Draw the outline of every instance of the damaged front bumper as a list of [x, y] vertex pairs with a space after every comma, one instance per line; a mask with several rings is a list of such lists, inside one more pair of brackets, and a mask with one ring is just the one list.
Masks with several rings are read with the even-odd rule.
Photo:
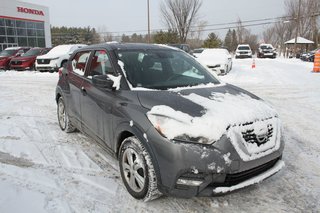
[[[221, 139], [212, 145], [185, 143], [174, 141], [169, 142], [160, 137], [155, 141], [148, 141], [152, 144], [152, 150], [158, 166], [157, 172], [158, 182], [158, 187], [161, 192], [166, 195], [187, 198], [198, 196], [212, 196], [230, 192], [259, 182], [275, 174], [285, 165], [281, 159], [284, 146], [283, 140], [271, 153], [266, 150], [266, 154], [258, 157], [243, 159], [243, 153], [236, 149], [228, 136], [224, 135]], [[156, 132], [154, 132], [154, 136], [150, 138], [156, 138]], [[147, 134], [153, 134], [150, 132]]]

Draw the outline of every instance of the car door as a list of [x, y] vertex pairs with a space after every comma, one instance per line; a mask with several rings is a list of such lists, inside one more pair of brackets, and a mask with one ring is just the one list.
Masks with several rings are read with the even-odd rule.
[[95, 87], [92, 83], [92, 77], [96, 75], [103, 75], [114, 74], [114, 70], [111, 64], [110, 59], [106, 50], [97, 50], [93, 52], [93, 55], [89, 67], [85, 76], [82, 86], [81, 107], [81, 111], [83, 124], [83, 128], [86, 133], [94, 136], [99, 141], [103, 143], [107, 143], [107, 146], [111, 147], [112, 127], [112, 115], [111, 117], [113, 102], [114, 104], [115, 93], [111, 89], [101, 88]]
[[69, 82], [70, 92], [68, 100], [69, 100], [69, 108], [68, 106], [69, 112], [69, 116], [76, 126], [81, 126], [81, 102], [80, 104], [82, 93], [82, 87], [84, 79], [85, 69], [86, 71], [88, 61], [91, 51], [81, 51], [74, 55], [72, 59], [70, 60], [71, 62], [72, 63], [68, 65], [69, 72], [68, 76]]

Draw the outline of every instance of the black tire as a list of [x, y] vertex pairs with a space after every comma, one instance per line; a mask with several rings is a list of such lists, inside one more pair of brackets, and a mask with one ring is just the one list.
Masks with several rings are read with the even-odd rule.
[[62, 130], [68, 133], [74, 132], [76, 129], [72, 124], [66, 111], [65, 104], [65, 103], [62, 97], [61, 96], [58, 100], [57, 106], [57, 110], [58, 122], [61, 129]]
[[148, 152], [139, 140], [138, 138], [133, 136], [125, 139], [120, 147], [119, 160], [120, 171], [122, 180], [126, 188], [130, 195], [137, 199], [146, 201], [150, 201], [158, 198], [162, 194], [158, 191], [157, 184], [157, 180], [154, 168], [152, 163], [151, 158]]

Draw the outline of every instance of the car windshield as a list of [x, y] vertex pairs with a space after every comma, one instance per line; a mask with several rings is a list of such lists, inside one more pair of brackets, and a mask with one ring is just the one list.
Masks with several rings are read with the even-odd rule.
[[42, 49], [30, 49], [30, 50], [26, 52], [23, 56], [36, 56], [40, 54], [41, 50]]
[[144, 88], [165, 90], [171, 88], [193, 86], [211, 83], [217, 84], [221, 83], [192, 57], [183, 52], [174, 50], [161, 50], [131, 50], [117, 51], [118, 59], [124, 63], [124, 69], [127, 79], [133, 87], [140, 87]]
[[262, 49], [272, 49], [272, 47], [270, 46], [264, 46], [266, 45], [259, 47]]
[[201, 53], [205, 50], [203, 49], [195, 49], [194, 48], [193, 53]]
[[238, 50], [249, 50], [251, 49], [247, 46], [240, 46], [239, 45]]
[[0, 56], [5, 56], [3, 57], [11, 56], [15, 54], [17, 50], [3, 50], [0, 54]]

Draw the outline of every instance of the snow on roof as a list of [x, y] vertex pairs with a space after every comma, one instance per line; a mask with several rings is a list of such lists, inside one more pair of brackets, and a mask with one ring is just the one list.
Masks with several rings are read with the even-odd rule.
[[[297, 37], [297, 42], [295, 43], [300, 44], [313, 44], [314, 42], [310, 40], [306, 39], [302, 37]], [[294, 38], [290, 40], [285, 42], [285, 44], [294, 44], [295, 42], [295, 38]]]
[[4, 50], [16, 50], [22, 48], [20, 47], [9, 47]]

